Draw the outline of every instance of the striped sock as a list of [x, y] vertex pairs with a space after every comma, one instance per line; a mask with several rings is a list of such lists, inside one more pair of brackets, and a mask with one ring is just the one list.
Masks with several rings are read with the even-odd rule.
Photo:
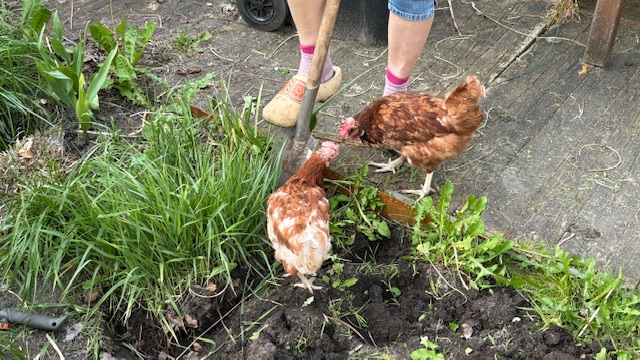
[[[308, 78], [315, 48], [315, 45], [300, 45], [301, 58], [298, 73], [306, 78]], [[327, 53], [324, 64], [323, 71], [321, 78], [321, 84], [329, 80], [334, 76], [333, 65], [330, 54]]]
[[404, 78], [400, 78], [396, 76], [388, 69], [386, 69], [385, 84], [383, 96], [399, 92], [406, 92], [408, 88], [408, 83], [409, 77]]

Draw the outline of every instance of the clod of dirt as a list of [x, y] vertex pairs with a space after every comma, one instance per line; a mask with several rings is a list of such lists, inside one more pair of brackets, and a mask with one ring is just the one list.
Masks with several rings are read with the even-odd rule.
[[[555, 326], [546, 331], [535, 331], [535, 318], [525, 311], [527, 303], [513, 288], [495, 288], [490, 291], [453, 291], [457, 276], [443, 269], [435, 271], [430, 263], [406, 263], [401, 256], [407, 255], [408, 241], [402, 238], [402, 232], [394, 230], [394, 239], [372, 243], [359, 234], [349, 253], [337, 254], [342, 263], [342, 279], [355, 277], [359, 280], [351, 287], [341, 288], [322, 283], [323, 289], [313, 293], [314, 301], [309, 301], [310, 293], [292, 286], [296, 279], [288, 278], [278, 281], [244, 303], [242, 311], [233, 311], [221, 321], [223, 323], [204, 336], [219, 346], [214, 356], [227, 359], [339, 359], [385, 355], [400, 359], [409, 358], [412, 351], [423, 347], [420, 340], [424, 337], [440, 346], [437, 350], [449, 358], [480, 359], [500, 358], [523, 359], [577, 359], [584, 354], [592, 355], [596, 353], [593, 349], [576, 345], [568, 332]], [[332, 264], [327, 262], [317, 277], [331, 274]], [[202, 355], [212, 350], [203, 344]], [[363, 265], [362, 257], [371, 263]]]

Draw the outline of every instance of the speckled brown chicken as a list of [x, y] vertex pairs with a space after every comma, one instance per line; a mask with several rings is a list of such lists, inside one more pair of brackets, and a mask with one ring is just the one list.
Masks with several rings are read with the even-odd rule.
[[339, 153], [339, 147], [332, 142], [324, 142], [321, 148], [313, 153], [295, 174], [288, 179], [286, 183], [270, 196], [267, 201], [267, 224], [268, 236], [275, 251], [275, 259], [281, 262], [286, 272], [292, 275], [297, 275], [302, 282], [294, 285], [305, 288], [311, 292], [322, 288], [312, 284], [314, 278], [308, 279], [304, 275], [314, 275], [318, 271], [331, 247], [329, 235], [329, 203], [323, 188], [324, 170]]
[[420, 198], [430, 193], [432, 175], [439, 164], [460, 154], [468, 145], [475, 131], [483, 120], [483, 114], [477, 102], [484, 93], [484, 88], [475, 76], [469, 76], [464, 83], [460, 85], [443, 99], [433, 97], [427, 94], [409, 93], [396, 93], [378, 99], [355, 116], [347, 118], [339, 128], [340, 135], [344, 138], [359, 139], [364, 143], [377, 148], [392, 149], [402, 154], [398, 159], [384, 163], [369, 163], [379, 168], [376, 172], [395, 172], [395, 168], [406, 160], [413, 166], [425, 171], [428, 175], [421, 190], [406, 190], [402, 192], [417, 194]]

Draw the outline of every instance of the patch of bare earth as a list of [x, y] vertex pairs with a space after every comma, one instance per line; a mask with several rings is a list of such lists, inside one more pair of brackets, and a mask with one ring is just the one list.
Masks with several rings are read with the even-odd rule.
[[[385, 354], [398, 359], [410, 358], [411, 351], [424, 347], [420, 340], [425, 337], [439, 346], [437, 350], [448, 358], [489, 359], [497, 358], [520, 359], [593, 359], [596, 353], [593, 348], [576, 344], [569, 333], [556, 327], [541, 332], [537, 317], [527, 310], [528, 304], [514, 289], [500, 287], [481, 292], [464, 290], [454, 275], [427, 263], [409, 263], [401, 258], [408, 254], [409, 241], [399, 229], [394, 229], [392, 239], [372, 243], [359, 234], [349, 253], [337, 254], [345, 263], [338, 276], [332, 262], [327, 261], [318, 275], [317, 283], [325, 288], [312, 294], [291, 285], [298, 279], [291, 277], [276, 280], [268, 284], [267, 289], [243, 298], [228, 290], [223, 299], [192, 296], [184, 310], [196, 319], [199, 326], [188, 330], [183, 343], [166, 350], [166, 354], [175, 357], [205, 355], [215, 350], [215, 358], [234, 359], [328, 359], [365, 358]], [[323, 275], [336, 279], [358, 278], [356, 284], [346, 288], [333, 288], [320, 280]]]

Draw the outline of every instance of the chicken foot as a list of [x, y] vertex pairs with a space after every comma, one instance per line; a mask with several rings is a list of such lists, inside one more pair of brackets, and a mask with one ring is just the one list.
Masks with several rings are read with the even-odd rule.
[[400, 157], [394, 160], [390, 160], [386, 163], [380, 163], [370, 162], [369, 165], [375, 166], [379, 168], [375, 171], [376, 173], [387, 172], [391, 171], [394, 175], [396, 172], [396, 167], [403, 163], [405, 161], [405, 157], [404, 156], [400, 156]]
[[422, 188], [423, 189], [415, 190], [403, 190], [400, 192], [404, 193], [413, 194], [419, 195], [417, 200], [419, 200], [425, 196], [431, 194], [429, 193], [435, 192], [435, 190], [431, 188], [431, 183], [433, 175], [433, 172], [426, 174], [426, 176], [425, 182]]
[[313, 290], [320, 290], [323, 288], [320, 286], [314, 285], [312, 284], [315, 279], [315, 277], [308, 279], [302, 274], [297, 272], [297, 276], [301, 279], [301, 282], [293, 285], [295, 287], [299, 287], [307, 289], [310, 293], [313, 293]]

